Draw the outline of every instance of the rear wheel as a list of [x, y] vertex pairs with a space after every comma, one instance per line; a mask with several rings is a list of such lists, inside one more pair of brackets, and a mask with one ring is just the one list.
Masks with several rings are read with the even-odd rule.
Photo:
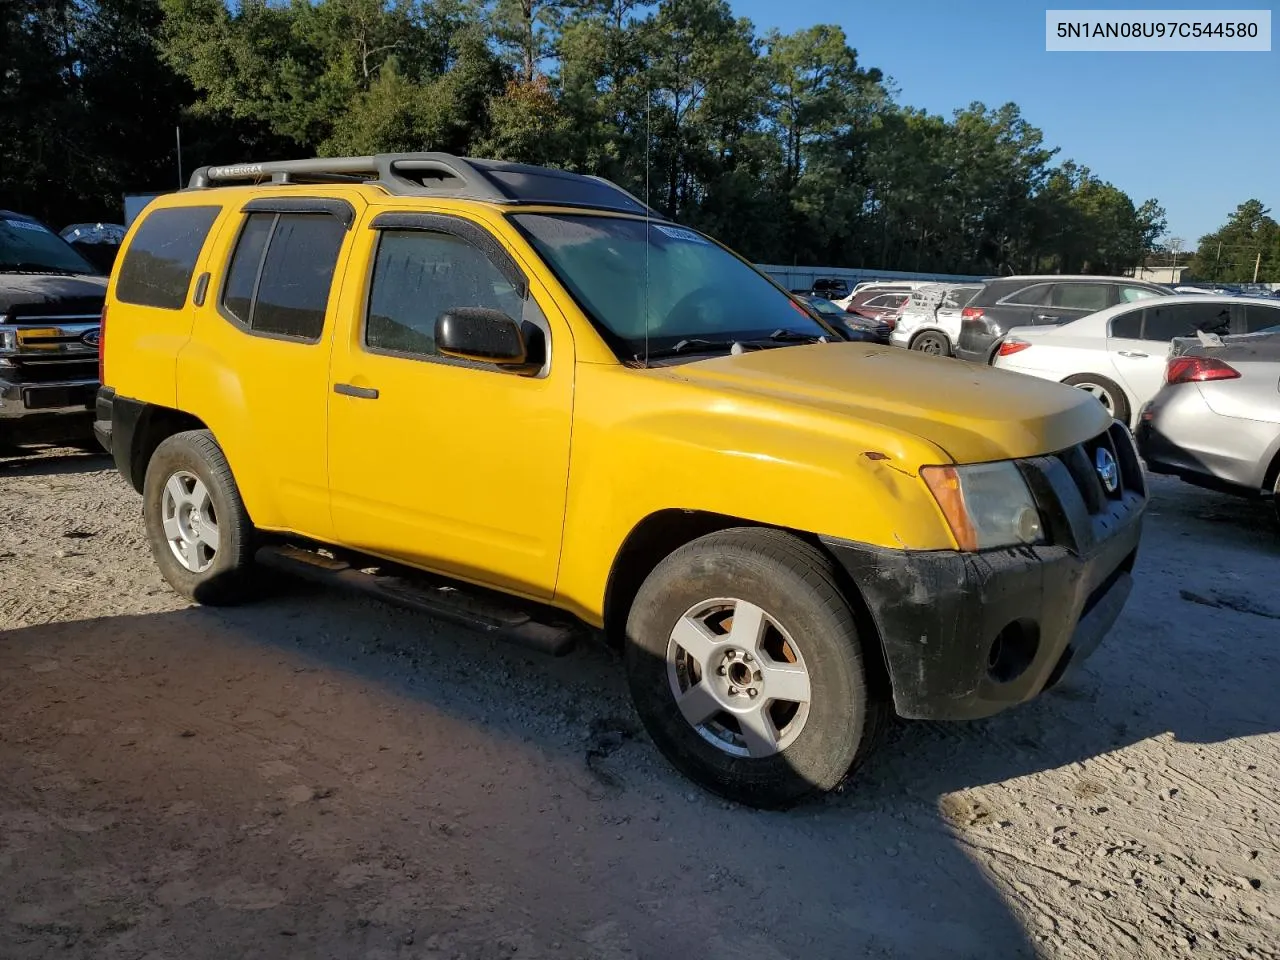
[[626, 662], [631, 694], [642, 721], [657, 746], [677, 769], [710, 791], [742, 804], [765, 808], [785, 807], [814, 794], [835, 788], [871, 743], [880, 711], [868, 694], [862, 655], [852, 613], [836, 583], [829, 561], [816, 549], [790, 535], [773, 530], [735, 529], [705, 536], [675, 551], [650, 574], [636, 597], [628, 620]]
[[932, 355], [951, 356], [952, 350], [948, 338], [939, 332], [931, 331], [926, 331], [917, 335], [910, 343], [910, 349]]
[[181, 595], [206, 605], [228, 605], [251, 599], [253, 592], [248, 572], [252, 565], [254, 531], [228, 464], [218, 444], [207, 430], [179, 432], [158, 445], [148, 464], [144, 481], [143, 508], [146, 531], [154, 558], [167, 582]]
[[1128, 401], [1122, 389], [1114, 381], [1100, 375], [1092, 374], [1082, 374], [1066, 378], [1063, 382], [1081, 389], [1098, 399], [1111, 416], [1129, 426], [1130, 420], [1130, 413]]

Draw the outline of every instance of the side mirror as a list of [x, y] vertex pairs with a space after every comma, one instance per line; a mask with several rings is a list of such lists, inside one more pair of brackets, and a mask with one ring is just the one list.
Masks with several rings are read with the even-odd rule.
[[460, 307], [443, 312], [436, 321], [435, 333], [436, 349], [441, 355], [467, 360], [490, 363], [509, 368], [516, 368], [521, 372], [535, 372], [537, 367], [530, 369], [524, 338], [516, 321], [500, 310], [474, 307]]

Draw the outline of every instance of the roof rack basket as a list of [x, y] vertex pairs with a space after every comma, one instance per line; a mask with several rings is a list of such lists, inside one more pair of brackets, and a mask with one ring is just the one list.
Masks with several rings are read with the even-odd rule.
[[626, 190], [603, 178], [511, 162], [459, 157], [444, 153], [429, 152], [292, 160], [199, 167], [191, 176], [188, 189], [204, 189], [238, 182], [260, 184], [375, 183], [393, 195], [461, 198], [503, 204], [540, 204], [608, 209], [666, 219]]

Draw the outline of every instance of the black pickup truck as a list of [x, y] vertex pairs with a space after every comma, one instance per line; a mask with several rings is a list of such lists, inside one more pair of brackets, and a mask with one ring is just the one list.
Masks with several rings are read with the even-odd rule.
[[108, 279], [57, 234], [32, 217], [0, 209], [0, 447], [30, 441], [91, 441], [93, 413], [99, 376], [98, 361], [101, 314]]

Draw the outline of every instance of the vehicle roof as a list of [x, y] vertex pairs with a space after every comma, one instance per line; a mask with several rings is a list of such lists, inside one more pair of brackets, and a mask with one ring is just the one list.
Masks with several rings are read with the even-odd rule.
[[598, 177], [549, 168], [489, 159], [461, 157], [443, 153], [403, 153], [348, 157], [317, 158], [201, 167], [192, 174], [187, 190], [202, 191], [236, 183], [266, 191], [296, 184], [308, 184], [314, 187], [360, 187], [395, 196], [476, 201], [501, 205], [537, 205], [623, 212], [667, 220], [649, 206], [613, 182]]
[[15, 219], [35, 223], [42, 223], [39, 219], [33, 216], [6, 209], [0, 209], [0, 217], [7, 219]]
[[1030, 283], [1068, 281], [1114, 282], [1138, 284], [1146, 286], [1167, 287], [1168, 285], [1146, 280], [1141, 280], [1130, 277], [1125, 277], [1106, 275], [1083, 275], [1046, 274], [1042, 275], [1015, 275], [993, 278], [986, 283], [1012, 283], [1019, 282]]

